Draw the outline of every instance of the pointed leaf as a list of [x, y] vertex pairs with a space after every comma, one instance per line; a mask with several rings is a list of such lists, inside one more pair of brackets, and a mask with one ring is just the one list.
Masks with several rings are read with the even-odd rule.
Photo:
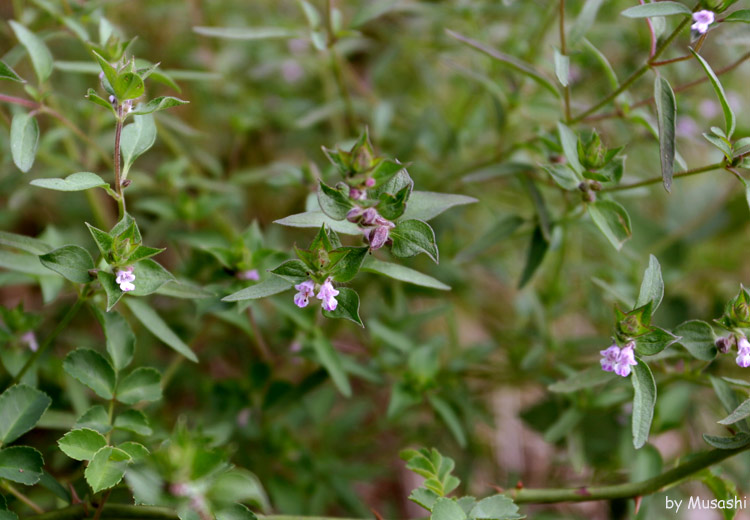
[[632, 422], [633, 443], [635, 448], [639, 449], [647, 442], [653, 417], [657, 391], [656, 385], [651, 371], [644, 361], [636, 357], [637, 365], [632, 367], [631, 381], [635, 391], [633, 403]]
[[11, 387], [0, 395], [0, 444], [9, 444], [34, 427], [52, 402], [47, 395], [40, 391], [24, 384], [19, 384]]
[[630, 218], [627, 212], [619, 203], [608, 200], [600, 200], [588, 205], [588, 210], [589, 214], [596, 225], [615, 248], [619, 251], [625, 242], [631, 238], [631, 227]]
[[700, 63], [708, 77], [721, 104], [725, 119], [726, 127], [726, 134], [728, 138], [731, 138], [736, 126], [736, 119], [728, 100], [722, 85], [710, 65], [706, 62], [704, 58], [697, 53], [691, 48], [689, 48], [690, 51]]
[[36, 179], [30, 182], [31, 185], [48, 189], [59, 191], [81, 191], [97, 187], [109, 187], [109, 184], [96, 174], [89, 172], [79, 172], [70, 175], [64, 179], [60, 178], [48, 178]]
[[313, 338], [312, 343], [313, 348], [320, 362], [329, 374], [334, 383], [343, 396], [347, 397], [351, 397], [351, 387], [347, 375], [343, 368], [342, 362], [339, 353], [321, 331], [317, 330]]
[[332, 311], [323, 310], [322, 314], [328, 318], [341, 318], [346, 319], [364, 327], [359, 314], [359, 308], [360, 302], [359, 297], [356, 291], [345, 287], [340, 287], [339, 294], [335, 297], [338, 303], [336, 309]]
[[148, 330], [155, 336], [176, 351], [184, 356], [191, 361], [198, 362], [198, 359], [194, 353], [171, 329], [163, 320], [148, 304], [141, 300], [130, 298], [125, 300], [126, 304], [137, 318], [144, 326]]
[[654, 85], [654, 97], [656, 104], [659, 134], [660, 156], [663, 183], [667, 192], [671, 192], [671, 187], [674, 171], [676, 127], [677, 113], [676, 99], [673, 91], [667, 80], [661, 76], [657, 76]]
[[39, 139], [39, 128], [38, 123], [35, 117], [28, 113], [22, 112], [18, 112], [13, 117], [11, 124], [10, 137], [11, 155], [16, 166], [24, 173], [29, 171], [33, 164], [36, 156]]
[[79, 348], [67, 355], [64, 361], [63, 366], [66, 372], [80, 382], [93, 390], [96, 394], [105, 399], [112, 399], [114, 395], [116, 379], [116, 375], [112, 366], [102, 355], [95, 351], [90, 349]]
[[24, 46], [30, 57], [39, 83], [44, 83], [49, 77], [53, 69], [53, 58], [49, 50], [43, 41], [36, 35], [24, 26], [12, 19], [9, 23], [20, 43]]

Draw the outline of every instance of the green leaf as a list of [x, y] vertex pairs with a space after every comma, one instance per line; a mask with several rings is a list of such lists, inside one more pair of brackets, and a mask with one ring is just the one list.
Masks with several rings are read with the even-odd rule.
[[184, 356], [191, 361], [198, 362], [198, 359], [191, 349], [174, 333], [162, 319], [148, 304], [141, 300], [130, 298], [125, 300], [126, 304], [136, 317], [144, 326], [148, 330], [155, 336], [176, 351]]
[[596, 225], [615, 248], [619, 251], [625, 242], [632, 237], [630, 218], [627, 212], [619, 203], [608, 200], [599, 200], [588, 205], [588, 210], [589, 214]]
[[501, 494], [498, 494], [481, 500], [476, 504], [469, 514], [469, 518], [473, 520], [516, 520], [526, 518], [518, 513], [518, 507], [511, 498]]
[[359, 297], [356, 291], [345, 287], [340, 287], [339, 294], [335, 297], [338, 303], [336, 309], [332, 311], [323, 310], [322, 314], [328, 318], [333, 318], [346, 319], [364, 327], [359, 314], [359, 308], [360, 302]]
[[0, 244], [18, 249], [37, 255], [44, 254], [52, 250], [52, 247], [41, 240], [23, 235], [20, 235], [3, 231], [0, 231]]
[[26, 485], [32, 485], [37, 483], [41, 479], [43, 472], [43, 459], [41, 453], [34, 448], [23, 446], [15, 446], [0, 450], [0, 477], [8, 480]]
[[401, 217], [402, 220], [414, 219], [428, 221], [443, 213], [452, 207], [476, 203], [477, 199], [472, 197], [456, 194], [421, 191], [412, 191], [407, 203], [405, 212]]
[[283, 39], [300, 36], [299, 32], [275, 27], [217, 27], [195, 26], [193, 31], [201, 35], [226, 39], [249, 40], [276, 39], [282, 38]]
[[87, 410], [76, 422], [74, 427], [79, 429], [86, 428], [94, 430], [102, 434], [108, 433], [112, 428], [109, 422], [109, 418], [107, 410], [101, 405], [95, 405]]
[[708, 323], [698, 320], [691, 320], [681, 324], [673, 330], [673, 333], [681, 338], [679, 342], [691, 355], [697, 359], [705, 361], [711, 361], [717, 356], [717, 349], [715, 344], [716, 338], [713, 329]]
[[317, 328], [312, 340], [312, 345], [320, 363], [326, 369], [337, 388], [346, 397], [351, 397], [352, 392], [348, 378], [343, 368], [342, 362], [338, 351], [334, 348], [329, 339], [324, 336], [322, 331]]
[[153, 431], [145, 414], [139, 410], [131, 409], [124, 412], [116, 417], [114, 423], [115, 428], [132, 432], [144, 436], [148, 436], [152, 435]]
[[357, 28], [372, 20], [377, 18], [390, 11], [398, 4], [398, 0], [368, 0], [370, 1], [361, 2], [357, 10], [352, 19], [351, 26], [353, 28]]
[[[724, 380], [720, 378], [709, 375], [709, 379], [716, 394], [726, 412], [731, 413], [739, 407], [741, 402], [738, 393], [730, 387], [730, 385]], [[745, 420], [736, 421], [736, 427], [740, 429], [743, 432], [750, 433], [750, 428]]]
[[548, 243], [544, 238], [541, 226], [536, 226], [530, 240], [525, 266], [520, 278], [518, 288], [523, 288], [531, 279], [543, 260], [549, 247]]
[[97, 451], [85, 470], [84, 475], [87, 482], [91, 487], [94, 493], [111, 488], [118, 484], [122, 479], [128, 463], [132, 461], [131, 456], [126, 452], [117, 448], [106, 446]]
[[112, 85], [116, 97], [120, 102], [137, 98], [143, 95], [145, 91], [145, 88], [143, 80], [139, 75], [133, 72], [125, 72], [118, 75]]
[[117, 372], [121, 371], [129, 365], [133, 358], [135, 347], [135, 336], [129, 324], [122, 315], [116, 312], [103, 312], [96, 307], [92, 307], [97, 318], [105, 333], [107, 351]]
[[97, 278], [105, 292], [106, 293], [107, 301], [106, 311], [109, 312], [117, 303], [122, 297], [124, 293], [116, 282], [116, 277], [111, 273], [99, 270], [97, 273]]
[[94, 262], [87, 250], [75, 245], [67, 245], [40, 256], [39, 257], [40, 262], [46, 267], [60, 274], [67, 279], [73, 282], [80, 283], [89, 283], [92, 279], [89, 271], [94, 269]]
[[430, 395], [428, 399], [432, 407], [440, 418], [443, 420], [461, 448], [467, 447], [467, 440], [465, 431], [456, 413], [448, 403], [438, 396], [434, 395]]
[[414, 256], [420, 253], [425, 253], [436, 263], [438, 263], [438, 249], [435, 240], [435, 234], [431, 227], [423, 221], [419, 220], [402, 220], [390, 232], [390, 236], [393, 240], [392, 251], [395, 256], [400, 257], [409, 257]]
[[568, 56], [561, 53], [561, 51], [557, 48], [555, 48], [554, 58], [555, 72], [559, 82], [563, 87], [568, 86], [569, 82], [569, 67], [570, 61]]
[[190, 102], [175, 97], [167, 96], [160, 96], [149, 101], [145, 104], [138, 105], [131, 113], [133, 115], [145, 115], [164, 110], [189, 103]]
[[429, 520], [466, 520], [467, 515], [454, 499], [440, 497], [435, 502], [432, 508], [432, 513]]
[[153, 368], [149, 367], [138, 367], [118, 383], [116, 395], [117, 400], [129, 405], [133, 405], [141, 401], [153, 401], [160, 400], [162, 396], [161, 381], [161, 374]]
[[40, 84], [45, 82], [49, 77], [53, 69], [53, 58], [48, 48], [42, 40], [24, 26], [12, 19], [9, 23], [19, 41], [23, 45], [30, 56], [35, 73]]
[[272, 270], [270, 272], [292, 284], [298, 284], [310, 278], [310, 272], [306, 265], [301, 260], [288, 260]]
[[41, 391], [24, 384], [18, 384], [7, 389], [0, 396], [0, 444], [9, 444], [33, 428], [37, 423], [51, 403], [51, 399]]
[[0, 80], [8, 80], [21, 83], [26, 83], [26, 81], [19, 76], [13, 69], [4, 62], [0, 60]]
[[672, 1], [659, 1], [631, 7], [621, 12], [621, 15], [631, 18], [647, 18], [659, 16], [666, 16], [680, 14], [687, 15], [691, 15], [692, 11], [686, 6], [678, 2]]
[[653, 327], [646, 333], [636, 338], [636, 352], [640, 355], [648, 356], [657, 354], [665, 349], [680, 339], [668, 331], [657, 327]]
[[107, 259], [110, 258], [114, 244], [114, 238], [106, 232], [95, 227], [87, 223], [85, 223], [97, 246], [103, 258]]
[[570, 168], [579, 176], [583, 171], [583, 167], [580, 162], [578, 154], [578, 136], [567, 126], [561, 122], [558, 122], [557, 125], [560, 142], [564, 155]]
[[516, 71], [521, 73], [529, 77], [543, 87], [558, 97], [560, 97], [560, 93], [553, 83], [527, 63], [523, 62], [512, 56], [502, 53], [475, 40], [461, 35], [451, 30], [446, 30], [448, 35], [469, 46], [485, 54]]
[[156, 293], [175, 298], [188, 299], [197, 299], [212, 298], [216, 296], [214, 292], [207, 290], [195, 285], [174, 280], [157, 289]]
[[393, 221], [402, 216], [406, 208], [406, 202], [412, 190], [407, 185], [394, 195], [387, 193], [382, 193], [379, 198], [380, 200], [376, 208], [379, 214], [386, 219]]
[[[106, 79], [105, 88], [110, 94], [114, 94], [113, 86], [115, 85], [118, 75], [117, 71], [113, 65], [108, 62], [105, 58], [95, 51], [92, 51]], [[111, 103], [107, 102], [110, 107], [113, 105]]]
[[595, 21], [597, 14], [604, 0], [586, 0], [568, 35], [568, 45], [571, 46], [575, 45], [581, 38], [583, 38]]
[[602, 370], [598, 365], [572, 374], [565, 379], [554, 383], [548, 386], [549, 391], [555, 393], [572, 393], [584, 389], [599, 386], [611, 381], [610, 374]]
[[36, 156], [39, 139], [39, 128], [37, 120], [31, 114], [23, 112], [19, 112], [14, 115], [11, 123], [10, 138], [11, 155], [14, 163], [24, 173], [29, 171], [33, 164]]
[[275, 220], [274, 223], [290, 227], [305, 228], [319, 228], [324, 225], [338, 233], [349, 235], [361, 236], [362, 234], [359, 228], [356, 224], [343, 220], [334, 220], [321, 211], [307, 211], [307, 212], [291, 215], [281, 219]]
[[651, 371], [647, 364], [639, 358], [636, 357], [637, 365], [632, 367], [631, 381], [635, 391], [633, 400], [632, 423], [633, 444], [636, 449], [642, 448], [647, 441], [653, 417], [657, 391], [656, 385]]
[[30, 182], [31, 185], [48, 189], [59, 191], [81, 191], [99, 187], [109, 187], [109, 184], [96, 174], [89, 172], [80, 172], [69, 175], [67, 178], [48, 178], [36, 179]]
[[739, 22], [750, 23], [750, 9], [743, 9], [732, 12], [724, 18], [724, 22]]
[[256, 515], [245, 506], [241, 504], [233, 504], [227, 508], [223, 509], [216, 513], [216, 520], [258, 520]]
[[155, 141], [157, 133], [156, 127], [153, 116], [149, 115], [135, 115], [133, 123], [129, 124], [122, 129], [121, 140], [121, 154], [123, 162], [123, 176], [126, 176], [135, 160], [152, 147]]
[[232, 302], [233, 301], [241, 301], [253, 299], [258, 299], [262, 298], [283, 292], [291, 288], [293, 284], [282, 278], [276, 276], [273, 276], [261, 282], [248, 287], [223, 298], [222, 301]]
[[665, 188], [667, 192], [671, 192], [671, 187], [674, 171], [676, 127], [677, 111], [676, 99], [673, 91], [667, 80], [661, 76], [656, 76], [654, 86], [654, 98], [656, 103], [659, 135], [660, 157], [663, 182]]
[[85, 428], [83, 429], [76, 429], [69, 432], [59, 440], [57, 444], [62, 451], [71, 458], [80, 461], [87, 461], [92, 459], [99, 450], [107, 445], [107, 440], [102, 434], [92, 429]]
[[108, 400], [113, 398], [116, 384], [116, 375], [111, 363], [95, 350], [80, 348], [68, 354], [63, 362], [63, 366], [66, 372], [77, 380], [91, 389], [98, 395], [104, 399]]
[[750, 399], [743, 402], [738, 406], [726, 417], [717, 423], [724, 425], [728, 425], [733, 424], [750, 416]]
[[98, 95], [92, 88], [89, 88], [85, 97], [90, 101], [98, 105], [106, 108], [117, 118], [117, 113], [113, 105], [107, 100]]
[[662, 277], [661, 268], [657, 258], [653, 255], [649, 255], [649, 264], [644, 273], [637, 301], [634, 308], [642, 307], [652, 300], [652, 312], [658, 308], [663, 298], [664, 292], [664, 283]]
[[711, 436], [703, 433], [703, 440], [710, 445], [715, 448], [723, 450], [731, 450], [740, 449], [750, 445], [750, 433], [742, 432], [732, 437]]
[[434, 506], [435, 502], [440, 498], [438, 494], [431, 490], [424, 488], [419, 487], [413, 490], [408, 498], [410, 500], [416, 503], [430, 512]]
[[441, 290], [451, 290], [449, 286], [432, 277], [402, 265], [383, 261], [371, 256], [364, 261], [361, 270], [379, 274], [404, 282], [424, 287]]
[[343, 220], [346, 216], [349, 210], [353, 207], [353, 203], [348, 194], [348, 187], [342, 183], [337, 188], [333, 188], [320, 181], [318, 192], [318, 201], [322, 210], [326, 215], [335, 220]]
[[335, 281], [343, 283], [351, 281], [358, 273], [370, 249], [366, 247], [343, 247], [334, 250], [330, 253], [345, 254], [335, 265], [331, 270], [330, 273]]
[[150, 453], [148, 449], [140, 443], [130, 441], [118, 445], [118, 448], [128, 454], [134, 462], [140, 461], [148, 457]]
[[167, 282], [174, 281], [174, 276], [162, 266], [152, 259], [146, 259], [140, 261], [135, 264], [133, 273], [136, 278], [134, 282], [135, 289], [129, 293], [134, 296], [146, 296], [156, 291]]
[[725, 119], [726, 127], [726, 137], [731, 138], [736, 126], [736, 118], [729, 104], [723, 87], [718, 78], [708, 63], [697, 53], [691, 48], [689, 48], [690, 51], [700, 63], [708, 77], [721, 104]]

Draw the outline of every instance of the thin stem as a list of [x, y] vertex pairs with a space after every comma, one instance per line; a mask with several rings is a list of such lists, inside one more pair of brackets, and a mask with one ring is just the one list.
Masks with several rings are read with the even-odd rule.
[[93, 520], [100, 520], [102, 513], [107, 501], [112, 493], [112, 489], [111, 488], [103, 495], [102, 500], [97, 509]]
[[5, 489], [13, 495], [19, 500], [25, 504], [34, 511], [39, 514], [43, 514], [45, 511], [28, 497], [19, 491], [13, 486], [8, 482], [3, 482], [3, 488]]
[[716, 449], [701, 453], [672, 469], [652, 478], [637, 482], [605, 486], [583, 487], [571, 489], [526, 489], [514, 490], [507, 493], [517, 503], [546, 503], [577, 502], [603, 500], [610, 500], [620, 498], [632, 498], [650, 495], [699, 471], [747, 450], [750, 446], [730, 450], [722, 450]]
[[328, 34], [327, 46], [331, 61], [331, 66], [337, 87], [344, 104], [344, 114], [347, 130], [350, 134], [354, 132], [356, 127], [353, 107], [351, 99], [345, 82], [341, 60], [335, 49], [335, 45], [338, 40], [334, 31], [333, 24], [333, 0], [326, 0], [326, 27]]
[[653, 63], [666, 49], [679, 34], [689, 22], [691, 18], [685, 18], [660, 46], [653, 55], [646, 63], [636, 70], [616, 89], [598, 103], [583, 112], [571, 120], [571, 123], [579, 122], [591, 114], [597, 111], [611, 102], [620, 94], [625, 91], [642, 76], [649, 70]]
[[[632, 189], [662, 182], [663, 178], [660, 176], [629, 184], [626, 184], [605, 188], [600, 191], [604, 192], [619, 191]], [[683, 172], [675, 173], [673, 177], [675, 178], [691, 176], [715, 170], [724, 168], [724, 162], [720, 162], [700, 167], [701, 168], [690, 169]]]
[[[561, 52], [563, 56], [567, 56], [567, 49], [565, 31], [565, 0], [560, 0], [559, 5], [559, 28]], [[570, 121], [571, 117], [570, 100], [570, 88], [569, 83], [564, 86], [564, 96], [565, 118], [566, 123]]]
[[115, 189], [118, 196], [119, 219], [122, 219], [125, 215], [126, 210], [121, 177], [120, 143], [123, 124], [123, 109], [122, 105], [118, 104], [117, 109], [117, 118], [115, 135], [114, 154], [114, 163]]
[[54, 339], [58, 336], [76, 314], [84, 302], [85, 298], [80, 295], [74, 305], [68, 309], [68, 311], [59, 322], [51, 334], [46, 337], [38, 349], [33, 354], [18, 373], [13, 379], [10, 386], [19, 382], [28, 371], [45, 352], [52, 343]]

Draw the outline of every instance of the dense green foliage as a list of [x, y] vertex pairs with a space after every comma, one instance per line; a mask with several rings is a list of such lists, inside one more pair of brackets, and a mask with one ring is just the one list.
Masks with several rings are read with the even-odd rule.
[[[610, 517], [675, 518], [663, 499], [740, 496], [749, 473], [750, 293], [744, 288], [750, 196], [747, 77], [749, 8], [744, 1], [336, 0], [195, 1], [10, 0], [0, 5], [0, 261], [0, 520], [78, 518], [252, 519], [258, 514], [399, 518], [429, 515], [435, 520]], [[597, 506], [527, 508], [524, 504], [599, 501]]]

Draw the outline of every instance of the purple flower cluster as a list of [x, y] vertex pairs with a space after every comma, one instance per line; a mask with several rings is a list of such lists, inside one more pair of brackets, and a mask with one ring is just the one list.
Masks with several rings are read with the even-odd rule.
[[133, 266], [129, 266], [118, 270], [116, 274], [116, 283], [118, 283], [122, 292], [129, 292], [134, 290], [135, 286], [133, 283], [135, 279], [134, 270]]
[[739, 367], [745, 368], [750, 367], [750, 342], [744, 335], [731, 335], [723, 337], [719, 337], [715, 343], [718, 352], [724, 354], [730, 353], [735, 345], [737, 346], [737, 355], [735, 359], [736, 363]]
[[[319, 286], [316, 298], [322, 301], [322, 306], [325, 311], [334, 311], [337, 307], [338, 303], [335, 297], [339, 294], [338, 290], [334, 288], [330, 276], [324, 283]], [[294, 302], [298, 307], [303, 308], [309, 304], [309, 299], [315, 295], [316, 283], [312, 280], [308, 280], [294, 286], [297, 291], [294, 297]]]
[[618, 347], [614, 342], [610, 347], [599, 352], [603, 357], [600, 361], [602, 369], [609, 372], [613, 372], [622, 377], [627, 377], [631, 372], [631, 366], [637, 365], [634, 354], [635, 342], [630, 341], [622, 348]]
[[375, 208], [371, 208], [363, 209], [359, 207], [355, 207], [348, 213], [346, 218], [351, 222], [360, 224], [365, 239], [373, 250], [379, 249], [389, 241], [390, 230], [394, 228], [395, 224], [381, 216]]

